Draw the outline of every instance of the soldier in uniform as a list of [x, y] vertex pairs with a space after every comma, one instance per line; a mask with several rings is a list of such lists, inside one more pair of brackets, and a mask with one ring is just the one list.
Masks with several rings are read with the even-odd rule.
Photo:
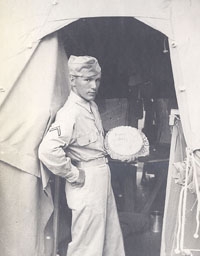
[[116, 206], [111, 185], [111, 177], [109, 167], [107, 163], [106, 152], [104, 146], [104, 134], [101, 120], [97, 106], [94, 101], [100, 85], [101, 73], [101, 69], [96, 58], [88, 56], [72, 56], [69, 59], [68, 63], [71, 87], [71, 92], [64, 106], [58, 111], [55, 121], [51, 126], [48, 132], [41, 143], [39, 149], [39, 158], [48, 169], [56, 175], [60, 176], [66, 180], [65, 188], [68, 206], [72, 211], [72, 223], [71, 230], [72, 240], [68, 246], [67, 256], [123, 256], [125, 255], [122, 235], [118, 218]]

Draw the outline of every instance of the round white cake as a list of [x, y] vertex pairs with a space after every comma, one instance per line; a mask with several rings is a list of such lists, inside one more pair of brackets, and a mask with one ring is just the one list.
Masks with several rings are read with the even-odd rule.
[[108, 131], [106, 135], [105, 142], [105, 147], [107, 151], [107, 153], [112, 157], [110, 158], [115, 159], [123, 161], [124, 160], [128, 160], [132, 161], [136, 158], [140, 156], [144, 156], [149, 154], [149, 144], [147, 139], [145, 135], [136, 128], [128, 126], [120, 126], [112, 129]]

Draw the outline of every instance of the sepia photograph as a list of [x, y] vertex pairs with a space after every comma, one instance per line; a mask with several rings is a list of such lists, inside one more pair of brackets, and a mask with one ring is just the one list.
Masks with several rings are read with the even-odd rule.
[[200, 256], [200, 71], [200, 0], [99, 0], [95, 2], [90, 0], [38, 0], [0, 1], [0, 200], [0, 255], [6, 256]]

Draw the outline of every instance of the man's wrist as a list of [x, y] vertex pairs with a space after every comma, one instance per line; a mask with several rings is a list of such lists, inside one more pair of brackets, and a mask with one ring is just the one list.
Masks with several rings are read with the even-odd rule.
[[69, 173], [65, 176], [65, 178], [69, 183], [73, 183], [77, 181], [79, 177], [80, 173], [79, 174], [79, 169], [76, 167], [72, 165], [71, 164], [71, 169]]

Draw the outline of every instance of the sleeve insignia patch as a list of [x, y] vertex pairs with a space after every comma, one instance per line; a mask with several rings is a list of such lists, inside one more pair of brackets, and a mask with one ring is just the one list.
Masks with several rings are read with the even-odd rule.
[[61, 131], [60, 126], [55, 126], [57, 127], [51, 127], [49, 131], [49, 132], [56, 131], [57, 131], [59, 137], [60, 135], [61, 137]]

